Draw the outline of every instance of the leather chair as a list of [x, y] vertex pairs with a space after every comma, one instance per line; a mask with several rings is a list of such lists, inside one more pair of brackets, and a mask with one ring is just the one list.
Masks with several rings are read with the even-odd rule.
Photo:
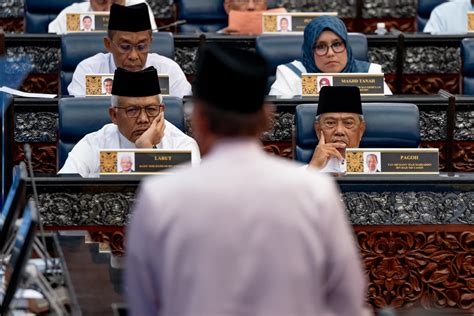
[[[67, 88], [72, 79], [73, 74], [77, 66], [81, 61], [94, 55], [100, 52], [107, 52], [102, 40], [106, 34], [101, 32], [93, 33], [87, 33], [74, 33], [66, 34], [61, 37], [61, 71], [60, 75], [61, 95], [68, 95]], [[169, 58], [174, 59], [174, 40], [172, 34], [168, 32], [155, 32], [153, 35], [153, 40], [150, 53], [156, 53]]]
[[417, 28], [418, 32], [422, 32], [425, 26], [429, 19], [431, 13], [434, 8], [440, 4], [441, 4], [448, 1], [446, 0], [418, 0], [417, 3], [417, 11], [416, 18]]
[[[366, 129], [361, 142], [360, 147], [364, 148], [417, 148], [420, 142], [419, 112], [417, 106], [413, 104], [399, 103], [362, 103], [363, 111], [366, 124]], [[309, 163], [318, 141], [314, 128], [314, 122], [317, 109], [317, 104], [301, 104], [296, 107], [296, 112], [295, 119], [296, 129], [295, 160], [305, 163]]]
[[66, 7], [76, 2], [82, 2], [82, 0], [25, 0], [24, 5], [25, 29], [25, 33], [48, 33], [48, 26], [51, 21], [55, 19], [58, 14]]
[[[256, 50], [265, 58], [269, 65], [270, 69], [269, 86], [275, 81], [275, 75], [277, 66], [291, 62], [296, 59], [302, 58], [302, 53], [303, 35], [261, 35], [256, 38]], [[368, 61], [368, 45], [366, 35], [359, 33], [349, 33], [349, 45], [351, 46], [354, 58], [365, 61]]]
[[[179, 27], [179, 32], [215, 32], [227, 26], [228, 22], [228, 16], [224, 9], [224, 0], [177, 0], [176, 3], [178, 7], [178, 16], [180, 20], [186, 20], [187, 23]], [[268, 8], [273, 8], [277, 6], [277, 0], [268, 0]]]
[[[97, 131], [105, 125], [111, 122], [108, 112], [110, 105], [110, 97], [77, 97], [75, 98], [61, 98], [59, 101], [59, 133], [58, 151], [57, 155], [58, 159], [58, 170], [62, 167], [69, 153], [75, 145], [80, 140], [87, 134]], [[185, 132], [185, 126], [183, 104], [181, 98], [170, 96], [164, 96], [165, 112], [165, 118], [168, 121], [184, 132]]]
[[462, 82], [462, 93], [465, 95], [474, 95], [474, 39], [467, 38], [462, 40], [461, 45], [462, 74], [463, 77]]

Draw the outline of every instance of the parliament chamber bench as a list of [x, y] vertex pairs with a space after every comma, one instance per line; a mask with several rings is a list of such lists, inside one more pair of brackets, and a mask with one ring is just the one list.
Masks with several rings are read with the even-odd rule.
[[[380, 35], [366, 34], [368, 49], [368, 58], [370, 62], [381, 64], [386, 75], [386, 79], [394, 94], [436, 94], [440, 88], [455, 94], [460, 94], [462, 81], [459, 75], [462, 69], [461, 52], [460, 47], [463, 39], [472, 37], [472, 34], [458, 35], [432, 35], [420, 33], [403, 33], [396, 35]], [[53, 34], [6, 34], [5, 42], [7, 57], [13, 61], [23, 56], [29, 56], [32, 63], [32, 71], [21, 88], [25, 91], [36, 92], [59, 93], [61, 64], [61, 37]], [[252, 49], [256, 47], [257, 38], [253, 36], [233, 36], [211, 33], [200, 34], [173, 34], [174, 50], [174, 59], [181, 67], [189, 79], [193, 78], [198, 47], [204, 42], [217, 42], [223, 45]], [[72, 72], [68, 61], [66, 72]], [[78, 60], [73, 60], [74, 65]]]
[[[377, 309], [389, 306], [400, 308], [400, 314], [409, 315], [411, 309], [450, 311], [454, 314], [472, 314], [474, 310], [472, 279], [474, 239], [474, 174], [462, 173], [443, 174], [437, 175], [353, 175], [336, 178], [348, 216], [354, 230], [369, 282], [367, 290], [368, 302]], [[116, 178], [83, 179], [79, 177], [62, 176], [58, 177], [40, 177], [36, 179], [43, 222], [48, 230], [87, 231], [94, 241], [108, 244], [115, 260], [125, 253], [124, 244], [124, 229], [131, 216], [131, 208], [135, 200], [135, 193], [141, 179], [136, 176], [120, 176]], [[105, 283], [106, 292], [100, 305], [103, 309], [122, 299], [120, 270], [109, 265], [110, 257], [99, 253], [97, 245], [84, 245], [84, 237], [70, 238], [66, 236], [62, 239], [72, 241], [75, 246], [65, 251], [66, 260], [78, 260], [80, 251], [89, 250], [80, 262], [88, 262], [91, 270], [99, 269], [102, 274], [99, 283]], [[78, 268], [78, 262], [69, 267], [80, 305], [93, 309], [94, 300], [88, 291], [94, 292], [94, 280], [82, 278], [73, 271]], [[33, 189], [28, 184], [27, 191], [31, 194]]]

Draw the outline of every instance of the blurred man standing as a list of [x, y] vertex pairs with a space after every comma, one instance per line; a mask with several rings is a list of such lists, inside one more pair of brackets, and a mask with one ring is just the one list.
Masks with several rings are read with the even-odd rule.
[[[146, 179], [140, 188], [132, 221], [127, 231], [126, 284], [129, 307], [132, 315], [362, 315], [366, 289], [358, 253], [339, 193], [332, 179], [316, 172], [303, 170], [293, 162], [270, 156], [263, 151], [259, 137], [269, 126], [272, 109], [264, 100], [268, 70], [263, 57], [251, 52], [208, 45], [201, 50], [194, 90], [193, 133], [205, 158], [199, 168], [181, 172], [169, 177], [153, 177]], [[235, 93], [235, 88], [244, 86], [246, 93]]]

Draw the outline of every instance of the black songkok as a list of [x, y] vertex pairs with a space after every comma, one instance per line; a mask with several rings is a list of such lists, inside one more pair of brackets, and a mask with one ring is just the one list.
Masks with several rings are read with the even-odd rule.
[[135, 5], [129, 6], [124, 6], [116, 4], [112, 4], [110, 12], [108, 30], [119, 31], [134, 32], [138, 32], [142, 31], [151, 30], [150, 17], [149, 18], [148, 8], [145, 3], [140, 3]]
[[240, 113], [254, 113], [260, 110], [263, 105], [267, 82], [268, 72], [267, 64], [263, 57], [256, 53], [239, 49], [225, 47], [215, 44], [205, 44], [200, 51], [197, 66], [196, 76], [193, 87], [193, 96], [204, 101], [210, 105], [225, 111]]
[[319, 100], [317, 112], [317, 115], [330, 112], [341, 112], [362, 114], [362, 106], [360, 92], [359, 88], [354, 86], [324, 86], [320, 91], [319, 96]]
[[136, 72], [131, 72], [121, 68], [115, 69], [114, 78], [112, 89], [112, 95], [131, 97], [144, 97], [157, 95], [161, 93], [157, 71], [153, 66], [151, 66], [143, 70]]

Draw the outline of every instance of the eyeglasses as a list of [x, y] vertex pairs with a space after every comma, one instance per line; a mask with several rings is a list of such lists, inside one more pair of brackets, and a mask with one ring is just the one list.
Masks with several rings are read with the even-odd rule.
[[359, 125], [358, 124], [354, 119], [345, 119], [341, 120], [337, 119], [326, 119], [321, 122], [321, 125], [323, 129], [331, 129], [335, 128], [338, 123], [338, 122], [342, 121], [343, 126], [347, 129], [352, 129]]
[[140, 116], [142, 110], [144, 110], [148, 117], [155, 117], [159, 115], [161, 111], [160, 109], [161, 105], [156, 106], [152, 105], [152, 106], [141, 107], [135, 106], [123, 107], [115, 106], [115, 108], [125, 110], [127, 117], [132, 118], [136, 118]]
[[334, 53], [342, 53], [346, 48], [344, 43], [339, 41], [337, 41], [329, 45], [323, 43], [316, 45], [313, 48], [318, 56], [323, 56], [327, 54], [330, 47], [332, 49]]
[[140, 53], [144, 53], [148, 52], [149, 48], [149, 44], [147, 43], [139, 43], [135, 45], [128, 43], [124, 42], [119, 44], [117, 44], [111, 40], [114, 46], [118, 49], [120, 53], [126, 54], [131, 53], [133, 49]]

